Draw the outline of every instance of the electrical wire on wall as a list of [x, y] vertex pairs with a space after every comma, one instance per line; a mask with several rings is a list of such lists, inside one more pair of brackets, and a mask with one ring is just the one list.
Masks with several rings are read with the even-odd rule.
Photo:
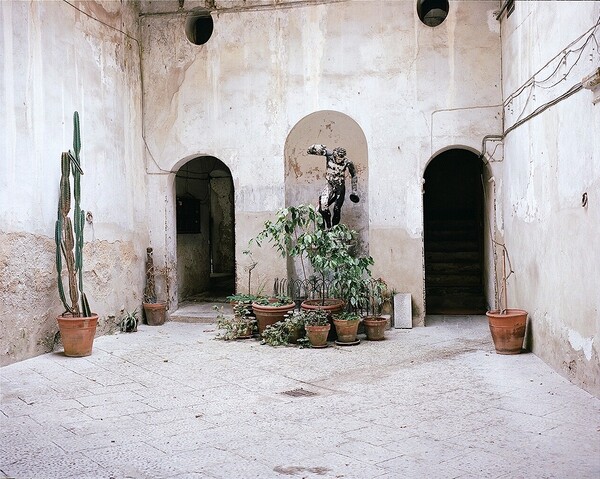
[[[599, 44], [597, 36], [600, 30], [600, 16], [594, 25], [564, 48], [541, 68], [522, 85], [504, 100], [505, 124], [514, 117], [509, 127], [502, 132], [504, 137], [512, 131], [549, 108], [555, 105], [581, 90], [583, 86], [581, 80], [590, 69], [580, 63], [585, 54], [593, 65], [600, 61]], [[539, 106], [535, 106], [540, 97], [545, 98], [562, 85], [566, 86], [561, 93], [545, 101]], [[577, 82], [573, 82], [573, 75], [578, 72]]]
[[[487, 158], [486, 163], [496, 161], [493, 155], [498, 147], [498, 143], [491, 154], [486, 154], [486, 142], [491, 141], [501, 142], [509, 133], [543, 112], [583, 89], [581, 78], [585, 77], [586, 70], [580, 71], [575, 68], [582, 69], [581, 61], [585, 53], [589, 58], [590, 63], [597, 65], [600, 61], [600, 44], [598, 38], [600, 31], [600, 16], [593, 26], [569, 44], [550, 60], [504, 100], [503, 107], [504, 124], [506, 125], [508, 115], [513, 116], [517, 110], [517, 115], [509, 127], [504, 129], [502, 135], [487, 135], [482, 139], [481, 159]], [[536, 94], [543, 96], [549, 95], [555, 89], [563, 84], [567, 86], [575, 70], [580, 74], [579, 81], [571, 84], [568, 89], [548, 100], [536, 107]], [[526, 95], [524, 100], [519, 99]]]

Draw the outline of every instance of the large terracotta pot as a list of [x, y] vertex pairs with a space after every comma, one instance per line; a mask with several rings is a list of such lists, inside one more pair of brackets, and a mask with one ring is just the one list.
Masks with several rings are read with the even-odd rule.
[[166, 302], [157, 302], [155, 303], [143, 303], [143, 306], [147, 324], [152, 326], [156, 326], [163, 325], [166, 319]]
[[[301, 309], [307, 311], [313, 311], [317, 310], [326, 311], [330, 324], [333, 325], [333, 315], [342, 312], [345, 307], [345, 303], [343, 300], [335, 298], [327, 298], [323, 299], [312, 299], [304, 300], [301, 304]], [[329, 331], [328, 340], [333, 341], [337, 339], [335, 327], [331, 327]]]
[[384, 318], [372, 316], [368, 316], [363, 319], [363, 323], [365, 328], [365, 332], [368, 340], [376, 341], [384, 339], [388, 321]]
[[322, 348], [327, 346], [327, 339], [329, 331], [331, 327], [328, 323], [327, 325], [323, 326], [315, 326], [307, 325], [305, 326], [306, 334], [312, 347], [317, 348]]
[[357, 338], [357, 333], [360, 320], [342, 320], [334, 319], [333, 321], [336, 329], [337, 337], [337, 341], [340, 343], [352, 343], [356, 342]]
[[333, 298], [325, 298], [324, 300], [320, 299], [314, 299], [304, 300], [301, 304], [301, 309], [308, 311], [320, 310], [328, 312], [328, 316], [343, 311], [345, 304], [344, 300]]
[[294, 310], [296, 306], [294, 302], [281, 306], [262, 305], [255, 302], [252, 304], [252, 308], [257, 321], [259, 335], [265, 330], [267, 326], [274, 324], [279, 321], [283, 321], [288, 313]]
[[70, 315], [62, 315], [57, 317], [58, 324], [64, 349], [64, 355], [71, 357], [83, 357], [91, 355], [98, 319], [98, 315], [93, 312], [91, 317], [74, 317]]
[[507, 309], [503, 314], [499, 310], [489, 311], [486, 314], [488, 318], [489, 326], [490, 330], [497, 354], [519, 354], [522, 350], [526, 327], [527, 318], [528, 312], [518, 309]]

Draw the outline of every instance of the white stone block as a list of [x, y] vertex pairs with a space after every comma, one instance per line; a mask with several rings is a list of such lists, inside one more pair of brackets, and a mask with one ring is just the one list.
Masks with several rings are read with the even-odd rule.
[[412, 318], [411, 293], [399, 293], [394, 296], [394, 328], [412, 328]]

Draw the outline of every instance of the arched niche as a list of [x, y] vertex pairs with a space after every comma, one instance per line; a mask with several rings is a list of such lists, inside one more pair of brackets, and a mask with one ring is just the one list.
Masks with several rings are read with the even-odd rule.
[[340, 112], [329, 110], [323, 110], [309, 114], [297, 122], [288, 135], [285, 145], [285, 198], [286, 206], [304, 204], [318, 205], [318, 198], [326, 183], [325, 177], [326, 161], [324, 156], [307, 154], [307, 149], [314, 144], [324, 144], [329, 149], [342, 146], [347, 152], [347, 158], [354, 163], [358, 177], [358, 187], [359, 203], [353, 203], [348, 199], [351, 191], [350, 174], [346, 179], [346, 197], [341, 214], [341, 222], [358, 232], [363, 252], [368, 252], [368, 145], [361, 127], [350, 117]]

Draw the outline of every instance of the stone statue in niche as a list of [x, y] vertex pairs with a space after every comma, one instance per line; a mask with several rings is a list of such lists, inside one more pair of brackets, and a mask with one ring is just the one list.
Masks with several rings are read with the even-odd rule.
[[[353, 203], [359, 202], [359, 197], [357, 193], [357, 178], [355, 166], [346, 156], [346, 150], [341, 147], [337, 147], [332, 150], [328, 150], [325, 145], [315, 144], [308, 148], [307, 153], [315, 155], [321, 155], [326, 157], [326, 171], [325, 176], [327, 183], [319, 197], [319, 211], [325, 222], [326, 228], [330, 228], [340, 222], [341, 213], [341, 209], [345, 199], [345, 184], [346, 170], [351, 176], [351, 193], [349, 197]], [[333, 203], [333, 217], [331, 214], [330, 207]]]

